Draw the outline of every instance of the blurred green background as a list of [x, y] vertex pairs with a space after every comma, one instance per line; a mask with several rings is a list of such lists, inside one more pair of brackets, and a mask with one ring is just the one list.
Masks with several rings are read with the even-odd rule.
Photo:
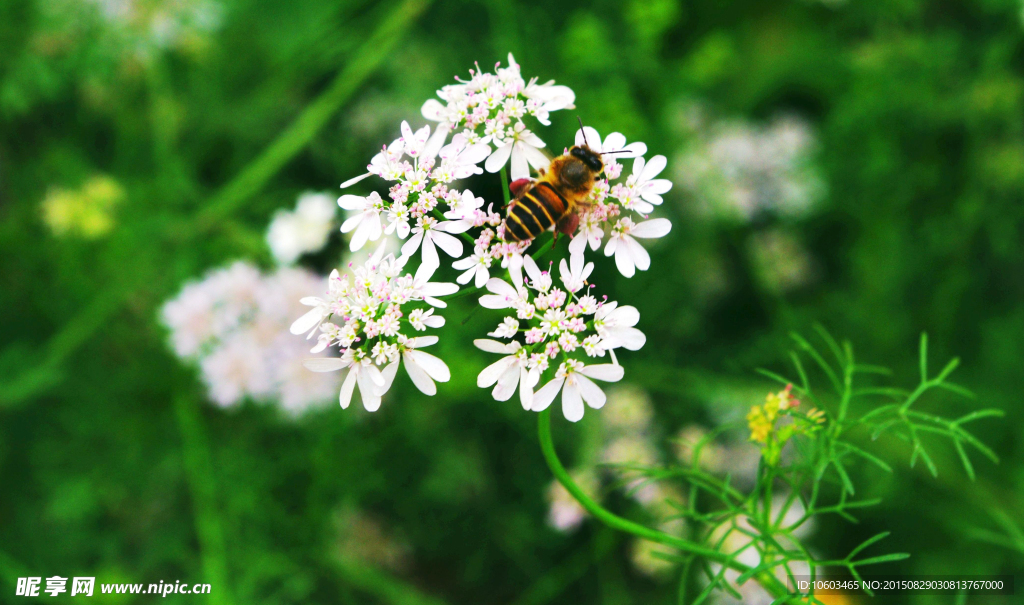
[[[877, 531], [892, 530], [889, 546], [914, 556], [884, 570], [893, 573], [1014, 573], [1024, 582], [1024, 445], [1020, 399], [1024, 384], [1024, 14], [1017, 0], [963, 2], [803, 0], [533, 2], [242, 0], [0, 0], [0, 602], [12, 602], [18, 576], [97, 576], [97, 582], [210, 581], [214, 603], [672, 603], [675, 582], [636, 566], [628, 542], [590, 523], [568, 534], [547, 525], [549, 473], [536, 446], [535, 417], [476, 388], [473, 377], [490, 361], [469, 345], [500, 319], [478, 312], [437, 347], [456, 377], [429, 400], [401, 379], [377, 414], [329, 405], [294, 418], [252, 401], [228, 410], [209, 405], [196, 369], [173, 355], [158, 309], [187, 282], [241, 257], [271, 270], [264, 232], [273, 214], [308, 189], [333, 193], [397, 133], [402, 118], [421, 126], [419, 105], [478, 61], [486, 69], [513, 52], [526, 77], [553, 78], [577, 91], [576, 111], [558, 112], [541, 135], [555, 149], [572, 141], [576, 113], [603, 133], [618, 130], [670, 159], [665, 175], [676, 183], [659, 212], [674, 222], [672, 234], [652, 247], [653, 269], [628, 281], [606, 264], [594, 276], [611, 298], [640, 307], [647, 346], [623, 357], [629, 383], [652, 397], [656, 446], [667, 461], [678, 429], [741, 415], [768, 392], [754, 367], [782, 368], [790, 330], [808, 333], [815, 322], [852, 341], [863, 361], [891, 366], [904, 386], [915, 381], [917, 337], [928, 331], [935, 365], [957, 354], [964, 361], [955, 378], [1007, 417], [974, 427], [1003, 459], [999, 466], [977, 459], [978, 480], [970, 482], [947, 443], [936, 448], [940, 476], [906, 466], [910, 450], [899, 441], [871, 445], [897, 469], [892, 477], [865, 468], [861, 483], [884, 504], [862, 512], [860, 525], [822, 518], [811, 542], [822, 556], [838, 556]], [[568, 462], [584, 463], [601, 415], [590, 411], [581, 424], [555, 423]], [[336, 232], [327, 250], [302, 261], [323, 274], [339, 263], [344, 243]], [[939, 398], [930, 408], [957, 416], [976, 404]], [[469, 184], [490, 202], [501, 199], [495, 178]], [[445, 311], [453, 328], [474, 306], [468, 297]], [[640, 519], [633, 503], [612, 494], [608, 506]], [[953, 602], [953, 597], [916, 596], [909, 603]], [[169, 596], [167, 602], [196, 602], [201, 597]]]

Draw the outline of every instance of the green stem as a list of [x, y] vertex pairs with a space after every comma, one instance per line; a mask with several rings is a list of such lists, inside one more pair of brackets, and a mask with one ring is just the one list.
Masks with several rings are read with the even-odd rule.
[[233, 601], [228, 579], [223, 523], [216, 504], [216, 488], [212, 473], [209, 446], [196, 399], [182, 395], [175, 400], [176, 414], [183, 441], [183, 455], [194, 508], [196, 532], [199, 540], [203, 575], [213, 587], [208, 602], [214, 605], [230, 605]]
[[446, 605], [445, 601], [433, 596], [424, 593], [414, 586], [405, 582], [393, 574], [359, 561], [346, 559], [338, 559], [336, 568], [345, 583], [354, 587], [361, 592], [371, 595], [384, 603], [392, 605]]
[[392, 10], [371, 36], [367, 39], [326, 90], [302, 112], [290, 126], [255, 160], [216, 195], [198, 217], [200, 226], [208, 228], [233, 212], [247, 199], [262, 189], [265, 184], [311, 140], [337, 111], [389, 55], [391, 49], [404, 38], [404, 33], [429, 4], [431, 0], [406, 0]]
[[549, 240], [534, 252], [531, 256], [535, 261], [539, 260], [553, 249], [556, 242], [555, 236], [551, 236], [553, 237]]
[[510, 203], [510, 194], [509, 183], [506, 169], [508, 167], [503, 166], [500, 172], [502, 184], [502, 191], [504, 203], [506, 208]]
[[[550, 425], [551, 408], [547, 408], [538, 415], [538, 435], [542, 452], [549, 467], [555, 477], [587, 512], [609, 527], [661, 544], [702, 557], [743, 573], [750, 570], [748, 566], [733, 560], [729, 555], [694, 542], [673, 536], [620, 517], [604, 508], [586, 494], [573, 480], [560, 461], [554, 448]], [[769, 572], [755, 574], [754, 579], [776, 598], [789, 594], [785, 586]]]

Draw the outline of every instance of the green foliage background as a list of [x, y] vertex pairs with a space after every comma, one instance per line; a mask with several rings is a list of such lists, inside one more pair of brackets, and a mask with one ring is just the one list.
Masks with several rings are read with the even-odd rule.
[[[894, 573], [1020, 573], [1024, 568], [1024, 445], [1020, 396], [1024, 386], [1024, 25], [1017, 1], [934, 2], [602, 1], [591, 4], [543, 2], [225, 0], [218, 29], [171, 49], [138, 54], [133, 37], [113, 34], [90, 2], [0, 0], [0, 602], [14, 601], [13, 580], [24, 575], [96, 575], [99, 581], [209, 581], [217, 603], [674, 603], [675, 588], [632, 572], [623, 540], [591, 524], [567, 537], [547, 527], [544, 492], [551, 479], [535, 440], [535, 417], [476, 388], [474, 377], [489, 361], [469, 345], [496, 320], [481, 312], [440, 342], [438, 354], [456, 371], [434, 399], [425, 398], [401, 380], [377, 414], [329, 407], [289, 422], [272, 408], [250, 404], [227, 412], [205, 405], [197, 376], [170, 353], [156, 311], [186, 280], [242, 256], [271, 266], [262, 235], [270, 216], [307, 188], [331, 191], [395, 136], [401, 118], [419, 124], [419, 104], [476, 61], [488, 68], [512, 51], [524, 71], [574, 88], [579, 115], [602, 132], [620, 131], [670, 158], [689, 141], [679, 124], [684, 103], [699, 99], [717, 114], [761, 123], [782, 112], [803, 115], [818, 133], [815, 162], [828, 192], [814, 214], [785, 223], [816, 262], [814, 279], [785, 295], [766, 288], [746, 250], [748, 240], [781, 219], [732, 224], [694, 218], [691, 195], [677, 185], [660, 211], [675, 222], [671, 236], [652, 249], [653, 269], [627, 281], [606, 265], [594, 275], [612, 298], [638, 306], [648, 345], [624, 357], [628, 381], [652, 393], [664, 436], [691, 422], [708, 422], [715, 405], [744, 411], [771, 388], [752, 369], [781, 367], [788, 333], [819, 322], [853, 342], [862, 361], [889, 365], [906, 385], [915, 381], [917, 337], [927, 330], [936, 364], [956, 354], [964, 360], [956, 379], [1007, 416], [974, 429], [1003, 458], [998, 467], [977, 459], [978, 480], [968, 480], [950, 448], [939, 448], [939, 476], [894, 463], [910, 455], [905, 443], [881, 440], [870, 447], [898, 470], [889, 477], [867, 467], [862, 483], [884, 504], [864, 511], [859, 526], [825, 518], [813, 540], [820, 552], [840, 554], [877, 532], [892, 530], [891, 545], [914, 556], [885, 570]], [[111, 174], [128, 192], [109, 235], [95, 240], [54, 236], [42, 222], [40, 204], [51, 187], [76, 188], [93, 173]], [[409, 563], [398, 572], [379, 569], [340, 552], [338, 518], [351, 507], [370, 513], [409, 547]], [[556, 437], [570, 462], [598, 413], [575, 426], [556, 421]], [[571, 140], [576, 115], [560, 111], [543, 137], [553, 148]], [[726, 290], [710, 303], [699, 295], [709, 261], [722, 268]], [[956, 416], [972, 404], [937, 398], [931, 408]], [[467, 297], [446, 312], [453, 326], [473, 308]], [[324, 271], [337, 259], [341, 242], [311, 261]], [[493, 178], [472, 188], [489, 200], [501, 199]], [[952, 602], [952, 597], [920, 597], [914, 603]], [[624, 499], [611, 505], [630, 515]]]

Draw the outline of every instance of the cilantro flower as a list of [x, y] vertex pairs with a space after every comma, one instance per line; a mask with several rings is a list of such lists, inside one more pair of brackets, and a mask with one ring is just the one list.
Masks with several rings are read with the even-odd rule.
[[[585, 360], [601, 357], [619, 347], [637, 350], [643, 345], [645, 338], [635, 327], [640, 315], [634, 308], [607, 301], [600, 302], [584, 288], [593, 266], [577, 254], [560, 264], [560, 278], [566, 289], [557, 288], [549, 272], [542, 270], [530, 256], [513, 257], [520, 259], [509, 264], [510, 282], [493, 277], [486, 282], [487, 294], [480, 297], [479, 302], [484, 308], [509, 310], [515, 315], [507, 315], [490, 336], [508, 341], [481, 339], [473, 342], [481, 350], [505, 355], [478, 375], [478, 386], [485, 388], [495, 385], [491, 395], [497, 400], [506, 401], [518, 388], [524, 409], [545, 410], [564, 384], [563, 411], [567, 419], [574, 422], [582, 418], [584, 401], [596, 409], [604, 404], [604, 394], [591, 380], [616, 381], [622, 378], [623, 370], [617, 363], [586, 365]], [[533, 391], [546, 375], [554, 377], [539, 390]]]
[[429, 396], [436, 393], [435, 381], [444, 382], [450, 380], [450, 371], [441, 359], [419, 350], [437, 342], [437, 336], [412, 336], [413, 333], [444, 326], [444, 319], [423, 305], [445, 306], [435, 297], [454, 293], [459, 288], [454, 284], [429, 282], [433, 269], [422, 264], [415, 276], [404, 272], [407, 257], [382, 256], [386, 245], [382, 244], [366, 262], [347, 275], [332, 272], [325, 298], [307, 297], [300, 302], [314, 308], [293, 323], [291, 330], [293, 334], [321, 332], [313, 352], [319, 352], [333, 346], [340, 347], [340, 357], [308, 359], [304, 364], [314, 372], [348, 370], [339, 394], [340, 405], [347, 409], [357, 385], [364, 408], [371, 412], [379, 409], [382, 397], [390, 388], [403, 361], [409, 378], [418, 389]]

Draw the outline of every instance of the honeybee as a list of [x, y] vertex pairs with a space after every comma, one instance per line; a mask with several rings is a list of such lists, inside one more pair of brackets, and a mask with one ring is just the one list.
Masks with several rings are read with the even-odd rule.
[[527, 241], [534, 238], [554, 225], [556, 234], [563, 233], [571, 237], [579, 225], [579, 213], [593, 205], [588, 199], [593, 188], [596, 178], [604, 169], [604, 163], [600, 153], [594, 151], [587, 143], [584, 136], [584, 144], [574, 146], [566, 153], [552, 160], [547, 169], [541, 171], [538, 179], [518, 179], [509, 186], [514, 199], [510, 204], [503, 224], [506, 241], [515, 242]]

